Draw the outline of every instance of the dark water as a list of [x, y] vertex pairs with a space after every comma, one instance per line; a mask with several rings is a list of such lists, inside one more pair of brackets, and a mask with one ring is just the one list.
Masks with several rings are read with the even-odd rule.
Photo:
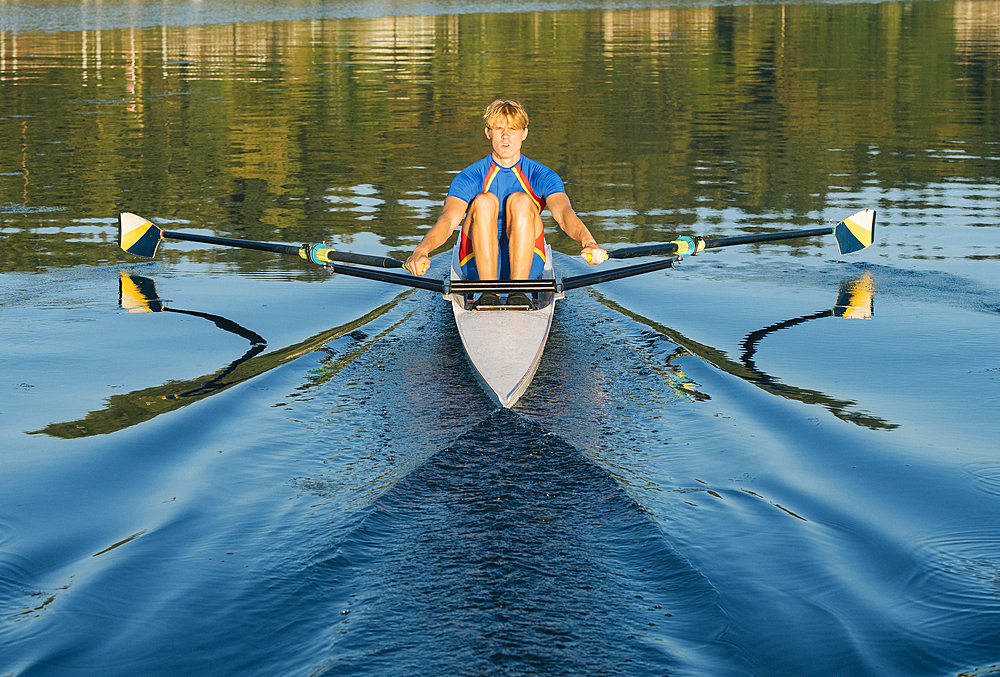
[[[1000, 368], [996, 340], [1000, 317], [1000, 4], [994, 1], [732, 6], [529, 4], [496, 8], [467, 3], [204, 3], [0, 2], [0, 675], [78, 675], [938, 675], [950, 677], [1000, 674]], [[286, 242], [320, 241], [371, 254], [404, 256], [434, 219], [453, 171], [487, 153], [478, 113], [495, 96], [519, 96], [533, 117], [524, 153], [559, 170], [578, 212], [607, 246], [670, 240], [676, 234], [717, 235], [818, 227], [866, 207], [878, 210], [877, 246], [847, 258], [821, 239], [704, 252], [676, 269], [575, 291], [558, 306], [549, 345], [535, 381], [514, 411], [495, 411], [469, 372], [446, 305], [433, 294], [347, 278], [277, 255], [167, 241], [151, 263], [116, 248], [116, 216], [130, 210], [172, 229]], [[558, 268], [567, 276], [585, 271], [571, 242], [550, 228]]]

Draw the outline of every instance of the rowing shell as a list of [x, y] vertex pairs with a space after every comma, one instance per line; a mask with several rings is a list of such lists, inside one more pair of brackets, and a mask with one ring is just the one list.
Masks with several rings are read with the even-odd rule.
[[[456, 324], [467, 358], [477, 379], [485, 391], [497, 405], [507, 408], [512, 407], [524, 393], [535, 375], [545, 347], [552, 322], [556, 300], [564, 298], [564, 294], [553, 291], [555, 277], [550, 246], [546, 245], [546, 260], [541, 279], [546, 281], [540, 290], [533, 292], [537, 297], [532, 310], [470, 310], [474, 296], [466, 291], [449, 293], [444, 297], [451, 300]], [[451, 281], [462, 280], [457, 244], [452, 255]], [[529, 288], [516, 282], [508, 282], [506, 290], [523, 289], [533, 296]]]

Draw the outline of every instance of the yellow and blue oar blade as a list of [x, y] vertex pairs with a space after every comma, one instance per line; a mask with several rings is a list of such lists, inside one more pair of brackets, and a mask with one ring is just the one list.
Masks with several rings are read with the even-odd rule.
[[163, 231], [144, 218], [132, 213], [120, 213], [119, 218], [119, 246], [128, 253], [147, 258], [153, 258], [163, 234]]
[[870, 209], [866, 209], [855, 213], [835, 226], [834, 233], [841, 254], [848, 254], [865, 249], [873, 243], [876, 217], [876, 212]]

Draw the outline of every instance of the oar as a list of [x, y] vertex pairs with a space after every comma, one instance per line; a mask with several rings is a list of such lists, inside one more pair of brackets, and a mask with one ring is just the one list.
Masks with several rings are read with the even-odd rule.
[[871, 245], [874, 239], [876, 212], [870, 209], [865, 209], [854, 214], [832, 227], [721, 238], [683, 237], [669, 243], [646, 245], [608, 251], [608, 258], [620, 259], [654, 255], [667, 255], [692, 256], [706, 249], [747, 244], [769, 242], [827, 235], [834, 234], [841, 254], [846, 254], [859, 251]]
[[335, 273], [435, 291], [443, 292], [442, 281], [339, 265], [334, 262], [345, 262], [380, 268], [403, 268], [405, 263], [394, 259], [340, 251], [334, 249], [325, 244], [307, 244], [297, 245], [261, 242], [240, 239], [219, 237], [165, 230], [159, 228], [143, 217], [130, 213], [120, 213], [119, 218], [119, 245], [127, 253], [153, 259], [160, 241], [165, 238], [264, 251], [292, 255], [317, 264], [330, 266]]
[[646, 245], [607, 251], [608, 258], [620, 259], [667, 254], [670, 258], [593, 273], [564, 278], [560, 286], [561, 291], [569, 290], [673, 267], [679, 262], [681, 256], [692, 256], [706, 249], [745, 244], [776, 241], [833, 234], [843, 255], [864, 249], [873, 243], [875, 224], [875, 211], [867, 209], [854, 214], [833, 227], [722, 238], [682, 237], [669, 243]]

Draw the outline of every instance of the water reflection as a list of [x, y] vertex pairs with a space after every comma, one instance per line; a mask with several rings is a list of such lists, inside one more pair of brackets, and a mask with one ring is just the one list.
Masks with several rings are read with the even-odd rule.
[[[208, 319], [225, 331], [237, 334], [251, 341], [252, 346], [243, 356], [216, 372], [198, 378], [181, 381], [170, 381], [161, 385], [111, 396], [103, 409], [89, 412], [83, 419], [51, 424], [29, 433], [71, 439], [111, 433], [128, 428], [232, 387], [319, 348], [332, 339], [348, 334], [385, 313], [396, 305], [396, 301], [385, 304], [355, 320], [321, 332], [298, 343], [262, 354], [267, 344], [262, 337], [230, 320], [216, 315], [194, 311], [167, 309], [157, 295], [152, 279], [123, 274], [120, 295], [122, 307], [130, 311], [167, 311]], [[148, 358], [148, 351], [132, 348], [140, 353], [142, 359]]]
[[[73, 438], [109, 433], [132, 426], [255, 377], [306, 352], [318, 350], [326, 354], [301, 390], [303, 394], [337, 376], [345, 366], [352, 363], [377, 343], [399, 339], [391, 334], [410, 318], [414, 310], [370, 338], [363, 328], [395, 306], [399, 300], [384, 305], [359, 319], [318, 334], [294, 345], [263, 354], [267, 344], [263, 337], [221, 316], [195, 311], [168, 308], [158, 295], [153, 279], [123, 272], [120, 278], [119, 304], [129, 312], [170, 312], [207, 319], [223, 330], [241, 336], [251, 342], [250, 350], [214, 374], [181, 382], [173, 381], [159, 386], [111, 396], [106, 408], [88, 413], [84, 419], [49, 425], [31, 433]], [[870, 317], [873, 313], [873, 283], [869, 272], [841, 281], [836, 304], [830, 308], [770, 325], [749, 334], [742, 343], [743, 353], [739, 362], [731, 361], [722, 350], [691, 341], [674, 330], [637, 316], [614, 302], [601, 299], [608, 307], [651, 328], [672, 342], [671, 351], [651, 344], [657, 340], [654, 334], [643, 351], [650, 354], [664, 352], [664, 357], [654, 367], [662, 383], [677, 397], [697, 401], [711, 399], [673, 360], [689, 355], [695, 355], [774, 394], [826, 407], [838, 417], [872, 429], [893, 428], [897, 426], [865, 412], [856, 411], [856, 402], [835, 399], [819, 391], [789, 385], [759, 369], [753, 359], [760, 342], [768, 335], [809, 321], [832, 317]], [[579, 399], [586, 392], [597, 393], [594, 383], [581, 391], [567, 388], [569, 381], [577, 382], [595, 372], [584, 369], [581, 373], [557, 377], [562, 389]], [[544, 390], [552, 387], [553, 367], [544, 360], [536, 385]], [[325, 344], [347, 334], [357, 340], [346, 353], [335, 351]], [[439, 388], [445, 375], [450, 382], [456, 378], [454, 370], [435, 369], [429, 377]], [[394, 393], [411, 384], [414, 375], [412, 371], [401, 376], [407, 383], [388, 383], [384, 386]], [[437, 324], [450, 324], [449, 318], [435, 317]], [[579, 400], [575, 407], [586, 409]], [[559, 338], [552, 344], [559, 350]], [[453, 334], [442, 326], [443, 333]]]
[[851, 319], [868, 319], [874, 315], [874, 301], [875, 285], [870, 271], [866, 270], [858, 276], [846, 279], [841, 281], [837, 301], [833, 309], [833, 316]]
[[[785, 387], [775, 378], [761, 371], [756, 365], [753, 358], [761, 341], [770, 334], [814, 320], [831, 317], [854, 319], [868, 319], [874, 315], [874, 283], [870, 272], [864, 271], [861, 275], [845, 279], [840, 282], [837, 301], [832, 309], [824, 309], [814, 313], [776, 323], [748, 334], [741, 344], [742, 352], [741, 361], [746, 368], [756, 376], [756, 381], [778, 389]], [[856, 351], [850, 350], [844, 359], [854, 357]]]
[[[859, 410], [855, 401], [834, 398], [818, 390], [789, 385], [759, 369], [753, 359], [760, 341], [777, 331], [824, 318], [869, 318], [874, 314], [873, 295], [874, 286], [870, 273], [864, 271], [859, 275], [841, 280], [836, 302], [833, 307], [779, 322], [752, 332], [745, 337], [741, 345], [743, 351], [739, 361], [733, 360], [722, 350], [693, 341], [675, 330], [635, 314], [610, 299], [601, 299], [602, 303], [663, 334], [692, 354], [708, 361], [723, 370], [774, 394], [790, 399], [823, 406], [840, 419], [876, 430], [897, 428], [898, 424], [887, 421], [867, 411]], [[848, 350], [845, 360], [855, 356], [855, 351]]]
[[[7, 245], [0, 252], [0, 270], [27, 270], [33, 264], [14, 252], [40, 249], [47, 265], [105, 262], [116, 255], [60, 236], [37, 240], [39, 229], [135, 209], [159, 219], [181, 216], [215, 232], [263, 240], [337, 239], [364, 230], [378, 233], [381, 247], [404, 252], [420, 237], [442, 199], [453, 171], [485, 152], [476, 118], [486, 98], [514, 80], [534, 119], [528, 154], [556, 168], [566, 179], [575, 204], [599, 239], [609, 242], [657, 242], [680, 226], [728, 223], [749, 230], [802, 223], [848, 196], [873, 187], [878, 198], [947, 180], [982, 195], [978, 207], [987, 211], [1000, 173], [993, 78], [1000, 56], [997, 1], [982, 2], [728, 7], [673, 7], [478, 15], [454, 14], [328, 19], [319, 5], [295, 5], [295, 10], [319, 12], [318, 20], [187, 24], [169, 21], [158, 2], [160, 25], [129, 24], [127, 11], [118, 27], [53, 33], [0, 30], [0, 158], [0, 225]], [[235, 264], [248, 273], [260, 262], [237, 255]], [[198, 4], [208, 17], [221, 5], [211, 2]], [[108, 231], [94, 227], [94, 239], [107, 240]], [[849, 46], [834, 36], [852, 35]], [[178, 258], [205, 261], [187, 252]], [[569, 243], [556, 235], [556, 249]]]
[[212, 378], [193, 389], [185, 391], [168, 397], [172, 399], [205, 395], [233, 384], [226, 382], [226, 378], [240, 365], [262, 352], [267, 346], [266, 340], [258, 334], [226, 318], [220, 316], [201, 312], [168, 308], [157, 294], [153, 279], [121, 271], [119, 283], [119, 305], [128, 312], [172, 312], [206, 319], [214, 323], [218, 328], [246, 339], [252, 344], [249, 350]]

